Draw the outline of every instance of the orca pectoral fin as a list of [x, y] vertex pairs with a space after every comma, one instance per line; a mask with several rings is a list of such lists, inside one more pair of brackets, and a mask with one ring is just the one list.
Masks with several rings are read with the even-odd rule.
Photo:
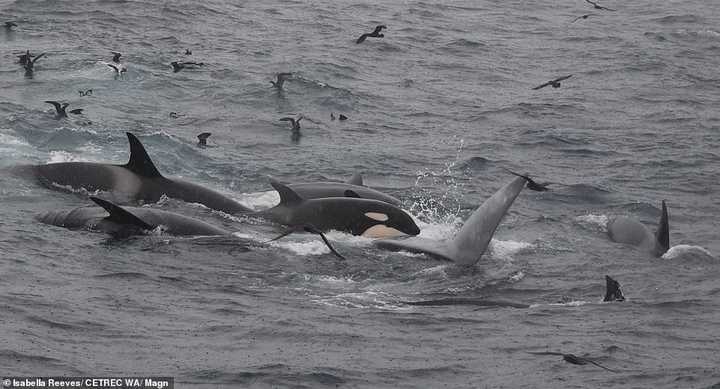
[[152, 230], [155, 228], [144, 221], [121, 207], [115, 204], [97, 197], [91, 196], [90, 199], [109, 213], [108, 219], [119, 224], [123, 224], [136, 226], [146, 230]]
[[659, 255], [661, 255], [668, 251], [670, 247], [669, 240], [669, 218], [666, 203], [664, 199], [662, 202], [662, 211], [655, 237], [656, 237], [657, 245], [660, 250]]
[[454, 257], [454, 253], [451, 252], [448, 242], [438, 241], [417, 237], [408, 237], [410, 238], [398, 239], [383, 239], [374, 241], [373, 244], [379, 248], [380, 248], [392, 251], [407, 251], [413, 253], [424, 254], [438, 259], [450, 261], [455, 261]]
[[363, 183], [363, 178], [361, 173], [357, 172], [345, 183], [347, 183], [353, 185], [361, 186], [365, 185]]
[[122, 166], [141, 176], [149, 178], [153, 178], [162, 177], [147, 153], [144, 147], [137, 137], [128, 131], [126, 134], [130, 144], [130, 158], [128, 163]]
[[281, 183], [273, 178], [270, 178], [270, 183], [273, 188], [277, 191], [280, 196], [280, 205], [293, 205], [301, 203], [303, 201], [301, 197], [296, 192], [286, 185]]

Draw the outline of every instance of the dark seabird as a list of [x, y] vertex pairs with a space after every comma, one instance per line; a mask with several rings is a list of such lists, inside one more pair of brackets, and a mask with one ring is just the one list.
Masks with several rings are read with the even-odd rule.
[[346, 260], [346, 258], [336, 251], [334, 247], [330, 243], [327, 239], [323, 232], [322, 232], [312, 225], [311, 224], [307, 224], [303, 226], [297, 226], [289, 229], [284, 232], [278, 236], [268, 241], [269, 242], [275, 241], [280, 239], [295, 232], [307, 232], [316, 234], [320, 236], [323, 241], [332, 253], [342, 260]]
[[595, 16], [595, 14], [584, 14], [586, 15], [579, 16], [574, 19], [571, 23], [575, 23], [577, 21], [581, 19], [585, 20], [586, 18], [587, 20], [589, 16]]
[[605, 296], [603, 300], [604, 302], [617, 301], [625, 301], [625, 298], [620, 288], [619, 282], [606, 275], [606, 292]]
[[593, 5], [594, 8], [599, 10], [616, 11], [615, 9], [611, 9], [606, 7], [601, 6], [595, 2], [594, 2], [590, 0], [584, 0], [588, 3], [592, 5]]
[[197, 134], [198, 142], [198, 146], [201, 147], [207, 146], [207, 140], [211, 135], [211, 133], [207, 132], [205, 132], [198, 135]]
[[106, 63], [106, 65], [114, 69], [116, 73], [116, 75], [123, 75], [121, 74], [127, 72], [127, 68], [124, 66], [120, 64], [114, 65], [116, 64]]
[[180, 114], [176, 112], [170, 112], [169, 115], [170, 118], [176, 119], [180, 117], [187, 116], [184, 114]]
[[292, 73], [279, 73], [276, 75], [277, 81], [270, 81], [273, 86], [278, 89], [282, 89], [284, 82], [292, 77]]
[[11, 21], [6, 21], [8, 22], [5, 22], [4, 26], [6, 30], [10, 31], [13, 27], [17, 27], [17, 24]]
[[32, 60], [33, 54], [32, 56], [28, 49], [26, 52], [27, 53], [17, 56], [19, 59], [19, 63], [24, 66], [30, 61]]
[[332, 114], [331, 112], [331, 120], [335, 121], [334, 120], [336, 119], [333, 112]]
[[348, 119], [348, 117], [342, 114], [339, 115], [339, 120], [342, 121], [344, 121]]
[[561, 85], [560, 81], [562, 81], [572, 77], [572, 73], [571, 75], [561, 77], [554, 80], [549, 81], [541, 85], [532, 88], [532, 90], [537, 90], [545, 87], [550, 85], [554, 88], [559, 88]]
[[84, 90], [86, 91], [80, 90], [78, 91], [81, 97], [84, 96], [91, 96], [93, 92], [93, 90], [91, 89]]
[[119, 64], [120, 62], [120, 58], [122, 55], [121, 53], [117, 52], [111, 52], [113, 55], [112, 61]]
[[[67, 117], [66, 107], [70, 104], [68, 103], [64, 103], [60, 104], [59, 102], [55, 101], [44, 101], [47, 103], [51, 104], [55, 107], [57, 114], [57, 118]], [[78, 115], [82, 113], [83, 109], [76, 109], [69, 111], [69, 113]]]
[[531, 179], [527, 174], [525, 175], [520, 174], [512, 171], [508, 169], [504, 169], [514, 175], [524, 178], [527, 182], [526, 187], [531, 190], [536, 191], [549, 191], [548, 185], [553, 184], [548, 182], [540, 184]]
[[297, 119], [289, 117], [284, 117], [278, 120], [283, 121], [288, 121], [290, 122], [292, 126], [292, 130], [293, 134], [299, 135], [300, 133], [300, 120], [303, 119], [303, 116], [299, 116]]
[[384, 34], [381, 33], [383, 29], [384, 29], [388, 28], [384, 25], [378, 25], [373, 32], [363, 34], [357, 39], [356, 44], [359, 44], [365, 41], [367, 37], [372, 37], [383, 38]]
[[41, 54], [32, 59], [28, 59], [24, 65], [25, 71], [26, 69], [26, 74], [31, 74], [34, 70], [34, 66], [35, 62], [46, 54], [47, 53], [41, 53]]
[[191, 62], [181, 62], [173, 61], [175, 62], [171, 62], [172, 68], [173, 66], [173, 71], [176, 73], [182, 70], [187, 67], [187, 68], [191, 68], [197, 66], [204, 66], [204, 63], [200, 62], [201, 63]]
[[188, 49], [186, 49], [185, 54], [186, 55], [192, 55], [192, 52]]
[[616, 372], [616, 371], [606, 367], [590, 359], [576, 356], [572, 354], [566, 354], [558, 352], [528, 352], [529, 354], [540, 355], [553, 355], [562, 356], [565, 361], [572, 364], [581, 365], [585, 365], [590, 363], [608, 371], [612, 372]]

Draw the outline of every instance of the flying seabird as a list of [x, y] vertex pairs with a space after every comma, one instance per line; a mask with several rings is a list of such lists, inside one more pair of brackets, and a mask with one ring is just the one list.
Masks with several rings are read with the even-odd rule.
[[292, 127], [292, 131], [294, 135], [299, 135], [300, 133], [300, 120], [304, 118], [301, 114], [297, 119], [289, 117], [284, 117], [278, 120], [283, 121], [288, 121], [290, 122]]
[[270, 81], [273, 86], [278, 89], [282, 89], [284, 82], [292, 77], [292, 73], [286, 72], [284, 73], [279, 73], [276, 75], [277, 81]]
[[198, 140], [199, 139], [198, 143], [198, 147], [202, 147], [207, 146], [207, 140], [211, 135], [211, 133], [207, 132], [205, 132], [198, 135], [197, 136]]
[[192, 52], [188, 49], [186, 49], [185, 54], [186, 55], [192, 55]]
[[586, 19], [590, 16], [595, 16], [595, 14], [584, 14], [586, 15], [579, 16], [574, 19], [571, 23], [575, 23], [577, 21], [581, 19]]
[[611, 9], [606, 7], [601, 6], [595, 2], [594, 2], [591, 0], [584, 0], [588, 3], [594, 6], [595, 9], [602, 10], [612, 11], [616, 11], [615, 9]]
[[27, 62], [31, 60], [33, 56], [31, 54], [28, 49], [26, 52], [27, 53], [17, 56], [19, 59], [19, 63], [24, 66], [28, 63]]
[[27, 58], [27, 60], [24, 65], [25, 71], [26, 69], [26, 74], [30, 73], [31, 74], [34, 70], [34, 63], [39, 59], [45, 55], [47, 53], [41, 53], [41, 54], [31, 59], [32, 58]]
[[91, 96], [93, 92], [93, 90], [91, 89], [84, 90], [86, 91], [80, 90], [78, 91], [81, 97], [86, 96]]
[[344, 121], [348, 119], [348, 117], [343, 114], [339, 114], [339, 119], [340, 121]]
[[560, 81], [562, 81], [572, 77], [572, 73], [571, 75], [564, 76], [547, 82], [543, 84], [536, 87], [532, 88], [533, 90], [537, 90], [545, 87], [550, 85], [554, 88], [559, 88], [561, 85]]
[[565, 361], [572, 364], [581, 365], [585, 365], [590, 363], [608, 371], [612, 372], [616, 372], [616, 371], [606, 367], [590, 359], [576, 356], [572, 354], [566, 354], [558, 352], [528, 352], [529, 354], [540, 355], [553, 355], [562, 356]]
[[383, 29], [384, 29], [388, 28], [384, 25], [378, 25], [373, 32], [363, 34], [357, 39], [356, 44], [359, 44], [365, 41], [367, 37], [372, 37], [383, 38], [384, 34], [381, 33]]
[[205, 64], [201, 62], [200, 63], [194, 62], [181, 62], [173, 61], [175, 62], [171, 62], [172, 68], [173, 66], [173, 71], [176, 73], [182, 70], [187, 67], [187, 68], [191, 68], [197, 66], [202, 66]]
[[5, 29], [9, 31], [13, 28], [11, 27], [17, 27], [17, 24], [12, 21], [6, 21], [4, 25]]
[[[44, 101], [47, 103], [52, 104], [55, 108], [57, 113], [57, 117], [60, 118], [67, 117], [67, 113], [66, 108], [69, 104], [70, 103], [64, 103], [60, 104], [59, 102], [55, 101]], [[70, 111], [69, 112], [69, 113], [78, 115], [82, 113], [83, 109], [74, 109]]]
[[531, 179], [528, 175], [524, 175], [517, 173], [505, 168], [505, 170], [514, 175], [524, 178], [527, 182], [526, 187], [531, 190], [536, 191], [549, 191], [548, 185], [553, 184], [549, 182], [543, 183], [538, 183]]
[[122, 55], [121, 53], [112, 51], [113, 56], [112, 61], [119, 64], [120, 62], [120, 58]]

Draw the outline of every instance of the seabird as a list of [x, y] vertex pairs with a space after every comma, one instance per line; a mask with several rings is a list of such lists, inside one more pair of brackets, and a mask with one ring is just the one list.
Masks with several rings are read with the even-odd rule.
[[277, 81], [270, 81], [273, 86], [278, 89], [282, 89], [284, 82], [292, 77], [292, 73], [286, 73], [279, 73], [276, 75]]
[[27, 62], [31, 60], [33, 56], [30, 53], [28, 49], [26, 52], [27, 53], [17, 56], [19, 59], [19, 63], [24, 66], [28, 63]]
[[[64, 103], [60, 104], [59, 102], [55, 101], [44, 101], [47, 103], [51, 104], [55, 107], [57, 114], [57, 118], [67, 117], [67, 113], [66, 108], [69, 104], [70, 103]], [[69, 111], [69, 113], [78, 115], [82, 113], [83, 109], [76, 109]]]
[[181, 62], [173, 61], [175, 62], [171, 62], [172, 68], [173, 66], [173, 71], [176, 73], [187, 67], [202, 66], [205, 64], [201, 62], [200, 63], [192, 62]]
[[17, 24], [11, 21], [6, 21], [4, 25], [5, 29], [9, 31], [13, 28], [11, 27], [17, 27]]
[[299, 135], [300, 133], [300, 120], [304, 118], [303, 117], [302, 115], [297, 118], [297, 119], [289, 117], [284, 117], [278, 120], [283, 121], [288, 121], [291, 123], [292, 127], [292, 131], [294, 135]]
[[106, 63], [106, 65], [114, 69], [117, 75], [123, 75], [121, 74], [127, 72], [127, 68], [124, 65], [120, 64], [114, 65], [116, 64]]
[[121, 53], [112, 51], [114, 52], [111, 52], [113, 55], [112, 61], [119, 64], [120, 62], [120, 58], [122, 55]]
[[558, 352], [528, 352], [529, 354], [540, 355], [553, 355], [562, 356], [565, 361], [572, 364], [581, 365], [585, 365], [590, 363], [608, 371], [613, 372], [618, 372], [602, 365], [590, 359], [576, 356], [572, 354], [566, 354]]
[[45, 55], [47, 53], [41, 53], [41, 54], [32, 59], [28, 58], [24, 66], [26, 73], [32, 73], [34, 70], [34, 63], [39, 59]]
[[207, 146], [207, 140], [211, 135], [211, 133], [207, 132], [205, 132], [198, 135], [197, 136], [198, 140], [199, 139], [198, 143], [198, 147], [202, 147]]
[[348, 119], [348, 117], [343, 114], [339, 114], [339, 119], [340, 121], [344, 121]]
[[363, 34], [357, 39], [356, 44], [359, 44], [365, 41], [367, 37], [372, 37], [383, 38], [384, 34], [381, 33], [383, 29], [384, 29], [388, 28], [384, 25], [378, 25], [373, 32]]
[[332, 114], [331, 112], [331, 120], [335, 121], [334, 120], [336, 119], [333, 112]]
[[192, 55], [192, 52], [188, 49], [186, 49], [185, 54], [186, 55]]
[[595, 2], [594, 2], [591, 0], [584, 0], [588, 3], [594, 6], [595, 9], [602, 10], [612, 11], [616, 11], [615, 9], [611, 9], [606, 7], [601, 6]]
[[536, 191], [549, 191], [548, 185], [553, 184], [549, 182], [540, 184], [531, 179], [528, 175], [524, 175], [517, 173], [505, 168], [505, 170], [512, 174], [523, 178], [527, 180], [527, 182], [526, 187], [531, 190]]
[[590, 16], [595, 16], [595, 14], [584, 14], [586, 15], [579, 16], [574, 19], [571, 23], [575, 23], [577, 21], [581, 19], [586, 19]]
[[91, 96], [93, 92], [93, 90], [91, 89], [84, 90], [86, 91], [80, 90], [78, 91], [81, 97], [84, 96]]
[[532, 90], [537, 90], [545, 87], [550, 85], [554, 88], [559, 88], [561, 85], [560, 81], [562, 81], [572, 77], [572, 73], [571, 75], [564, 76], [547, 82], [541, 85], [532, 88]]

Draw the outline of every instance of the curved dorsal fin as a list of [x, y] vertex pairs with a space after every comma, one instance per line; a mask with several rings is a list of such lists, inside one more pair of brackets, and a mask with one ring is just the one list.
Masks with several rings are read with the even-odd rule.
[[294, 191], [289, 187], [270, 177], [270, 182], [272, 187], [279, 193], [280, 197], [280, 205], [291, 205], [298, 204], [303, 201], [301, 197]]
[[129, 132], [126, 133], [130, 144], [130, 158], [128, 163], [122, 166], [141, 176], [149, 178], [162, 177], [147, 153], [144, 147], [137, 137]]
[[361, 197], [357, 192], [348, 189], [344, 191], [344, 197], [358, 198], [362, 198]]
[[127, 224], [137, 226], [145, 230], [151, 230], [155, 228], [128, 211], [115, 204], [97, 197], [91, 196], [90, 199], [109, 213], [108, 219], [120, 224]]
[[662, 251], [660, 254], [661, 255], [668, 251], [670, 247], [669, 240], [669, 220], [668, 213], [665, 200], [662, 200], [662, 211], [657, 231], [656, 232], [656, 240]]
[[359, 186], [363, 186], [363, 178], [361, 174], [362, 173], [356, 172], [346, 183]]

